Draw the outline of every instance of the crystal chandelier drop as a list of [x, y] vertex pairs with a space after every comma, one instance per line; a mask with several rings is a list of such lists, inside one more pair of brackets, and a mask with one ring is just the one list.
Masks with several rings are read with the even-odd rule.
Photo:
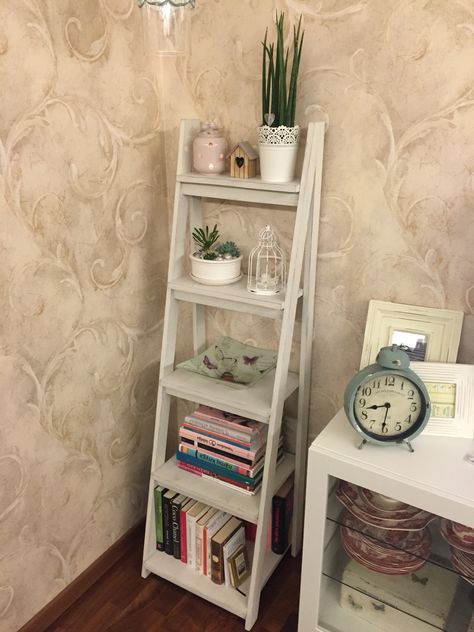
[[247, 289], [251, 292], [264, 295], [271, 295], [276, 294], [284, 289], [286, 280], [286, 261], [284, 253], [278, 245], [273, 230], [269, 224], [259, 232], [259, 244], [251, 252], [249, 256]]

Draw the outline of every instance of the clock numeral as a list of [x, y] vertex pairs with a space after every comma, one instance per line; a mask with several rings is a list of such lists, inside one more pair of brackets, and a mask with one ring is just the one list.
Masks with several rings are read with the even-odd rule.
[[375, 420], [370, 420], [370, 429], [373, 429], [373, 427], [376, 422]]
[[361, 412], [361, 417], [363, 420], [367, 420], [368, 416], [367, 412], [364, 410], [362, 411]]
[[400, 386], [400, 390], [404, 390], [404, 381], [401, 381]]
[[417, 407], [415, 402], [412, 402], [410, 405], [410, 410], [411, 412], [415, 412], [417, 411]]
[[408, 399], [413, 399], [414, 395], [414, 391], [413, 389], [409, 389], [408, 392]]
[[372, 388], [376, 389], [380, 389], [381, 381], [379, 380], [375, 380], [374, 378], [374, 381], [372, 385]]
[[382, 433], [384, 434], [388, 434], [389, 430], [387, 425], [383, 425], [382, 428]]
[[395, 428], [396, 431], [398, 432], [402, 430], [402, 427], [400, 423], [398, 422], [397, 421]]
[[412, 422], [412, 417], [410, 413], [407, 418], [403, 421], [406, 423], [411, 424]]
[[366, 400], [364, 398], [360, 398], [359, 401], [360, 406], [365, 407], [366, 404]]
[[362, 391], [362, 394], [367, 397], [371, 395], [372, 391], [371, 387], [367, 386], [365, 386]]
[[387, 376], [385, 379], [385, 385], [388, 386], [394, 386], [395, 384], [395, 376]]

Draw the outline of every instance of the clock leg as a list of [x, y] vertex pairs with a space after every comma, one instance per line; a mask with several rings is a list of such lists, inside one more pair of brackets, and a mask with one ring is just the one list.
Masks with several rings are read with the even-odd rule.
[[359, 450], [362, 449], [367, 442], [364, 438], [358, 447]]
[[407, 441], [405, 442], [410, 452], [413, 453], [414, 451], [414, 449], [409, 441]]

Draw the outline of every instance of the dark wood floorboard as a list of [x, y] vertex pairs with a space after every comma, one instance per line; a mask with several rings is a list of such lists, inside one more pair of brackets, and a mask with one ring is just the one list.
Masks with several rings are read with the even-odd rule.
[[[243, 620], [159, 577], [151, 575], [146, 579], [141, 579], [142, 538], [137, 538], [134, 545], [125, 556], [55, 622], [45, 632], [242, 632], [244, 628]], [[294, 559], [287, 554], [267, 584], [262, 595], [258, 620], [251, 632], [296, 632], [301, 564], [301, 558]]]

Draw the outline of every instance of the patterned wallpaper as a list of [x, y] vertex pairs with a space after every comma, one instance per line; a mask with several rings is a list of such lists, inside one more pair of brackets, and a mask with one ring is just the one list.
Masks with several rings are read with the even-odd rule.
[[140, 46], [141, 22], [134, 0], [22, 0], [0, 3], [0, 75], [3, 81], [0, 114], [0, 251], [1, 255], [0, 280], [0, 630], [10, 632], [18, 629], [143, 516], [147, 487], [168, 250], [163, 144], [159, 124], [159, 101], [156, 85]]
[[[0, 433], [0, 631], [16, 631], [142, 516], [148, 471], [168, 247], [167, 205], [172, 197], [179, 120], [184, 117], [217, 118], [232, 142], [247, 138], [255, 143], [259, 112], [260, 41], [276, 7], [285, 10], [293, 23], [302, 12], [306, 30], [297, 118], [303, 126], [313, 119], [327, 122], [311, 397], [311, 437], [338, 410], [346, 381], [359, 364], [367, 306], [371, 298], [463, 310], [466, 314], [459, 361], [474, 362], [474, 258], [472, 242], [474, 108], [473, 65], [474, 8], [470, 0], [277, 0], [198, 0], [192, 16], [191, 56], [148, 63], [142, 52], [139, 13], [133, 0], [22, 0], [0, 4], [0, 71], [4, 86], [0, 116], [1, 310], [0, 379], [2, 419]], [[261, 225], [270, 221], [288, 250], [291, 238], [291, 212], [223, 204], [207, 208], [208, 218], [219, 222], [225, 237], [235, 237], [247, 254]], [[209, 330], [272, 347], [277, 331], [264, 325], [260, 319], [210, 310]]]

